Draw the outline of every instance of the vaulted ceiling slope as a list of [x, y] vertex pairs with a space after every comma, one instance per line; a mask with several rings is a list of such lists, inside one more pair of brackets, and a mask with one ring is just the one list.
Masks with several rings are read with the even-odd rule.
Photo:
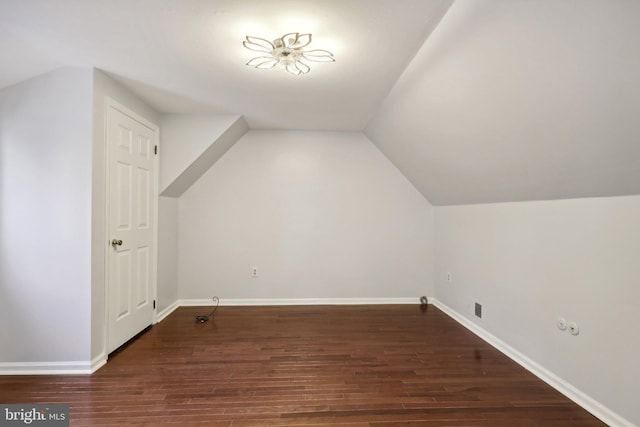
[[441, 205], [640, 194], [640, 3], [636, 1], [569, 0], [557, 1], [500, 0], [480, 1], [457, 0], [407, 68], [366, 129], [366, 133], [432, 204]]
[[[0, 88], [62, 66], [81, 65], [101, 68], [160, 112], [243, 115], [251, 128], [338, 130], [364, 130], [367, 134], [433, 205], [440, 205], [640, 194], [640, 24], [640, 2], [625, 0], [304, 0], [141, 0], [121, 2], [90, 0], [0, 0]], [[254, 55], [240, 44], [246, 34], [274, 38], [290, 31], [313, 32], [313, 47], [334, 51], [336, 63], [313, 64], [311, 73], [296, 78], [280, 70], [256, 70], [243, 64]]]
[[[0, 80], [1, 87], [63, 65], [87, 65], [101, 69], [136, 93], [158, 111], [168, 113], [213, 113], [243, 115], [251, 128], [335, 130], [362, 130], [423, 42], [442, 17], [453, 0], [152, 0], [118, 1], [86, 0], [0, 0]], [[281, 70], [260, 70], [244, 65], [248, 60], [259, 55], [244, 48], [242, 42], [247, 34], [272, 40], [290, 32], [312, 33], [313, 37], [308, 49], [325, 49], [335, 53], [336, 63], [313, 63], [310, 74], [295, 77]]]

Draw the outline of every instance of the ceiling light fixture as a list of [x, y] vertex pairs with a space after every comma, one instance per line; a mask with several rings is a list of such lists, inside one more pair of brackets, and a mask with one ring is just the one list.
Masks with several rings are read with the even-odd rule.
[[268, 55], [256, 57], [247, 62], [246, 65], [261, 69], [270, 69], [279, 64], [285, 68], [290, 74], [295, 75], [305, 74], [310, 71], [310, 67], [303, 60], [314, 62], [334, 62], [335, 60], [332, 53], [326, 50], [319, 49], [306, 51], [302, 49], [311, 43], [312, 38], [311, 34], [289, 33], [271, 42], [260, 37], [247, 36], [243, 44], [248, 49]]

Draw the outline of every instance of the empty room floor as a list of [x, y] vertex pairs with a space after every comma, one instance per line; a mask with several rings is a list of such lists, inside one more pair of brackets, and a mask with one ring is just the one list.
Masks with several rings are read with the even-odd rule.
[[93, 375], [31, 376], [0, 376], [0, 403], [67, 403], [71, 405], [71, 425], [157, 425], [162, 424], [216, 426], [292, 426], [600, 426], [604, 424], [433, 306], [421, 307], [417, 305], [236, 307], [221, 307], [208, 323], [196, 323], [194, 315], [208, 313], [208, 308], [182, 307], [110, 357], [108, 363]]

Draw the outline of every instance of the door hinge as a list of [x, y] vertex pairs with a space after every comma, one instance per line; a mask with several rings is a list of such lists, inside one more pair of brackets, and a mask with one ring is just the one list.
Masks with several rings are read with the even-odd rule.
[[154, 147], [154, 154], [157, 155], [158, 153], [158, 147], [156, 144]]
[[156, 309], [156, 300], [154, 300], [153, 303], [153, 309]]

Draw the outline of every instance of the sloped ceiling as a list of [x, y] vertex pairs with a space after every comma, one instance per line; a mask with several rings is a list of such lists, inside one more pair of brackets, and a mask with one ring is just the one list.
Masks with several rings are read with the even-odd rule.
[[[161, 113], [214, 113], [243, 115], [252, 128], [312, 129], [317, 130], [362, 130], [417, 50], [447, 10], [452, 0], [113, 0], [0, 0], [0, 35], [9, 35], [4, 46], [0, 43], [4, 60], [0, 61], [0, 86], [15, 82], [19, 75], [13, 71], [15, 51], [22, 52], [25, 70], [33, 73], [56, 64], [93, 66], [102, 70], [128, 87]], [[312, 72], [301, 76], [293, 76], [280, 69], [260, 70], [244, 65], [248, 60], [261, 54], [243, 48], [242, 42], [247, 34], [272, 40], [290, 32], [312, 33], [314, 37], [308, 49], [325, 49], [335, 53], [336, 63], [311, 63]], [[52, 56], [42, 63], [40, 52]]]
[[640, 1], [569, 0], [555, 1], [502, 0], [474, 1], [457, 0], [403, 74], [366, 129], [366, 133], [432, 203], [439, 205], [640, 194]]
[[[437, 205], [640, 194], [640, 28], [640, 2], [625, 0], [455, 0], [387, 0], [146, 0], [105, 2], [97, 0], [0, 0], [0, 88], [62, 66], [77, 65], [101, 68], [160, 112], [243, 115], [251, 128], [363, 130], [429, 201]], [[313, 32], [313, 47], [333, 50], [338, 60], [332, 64], [314, 64], [309, 75], [294, 77], [279, 70], [255, 70], [243, 64], [254, 55], [240, 46], [245, 34], [274, 38], [290, 31]]]
[[205, 115], [187, 114], [163, 114], [161, 122], [161, 150], [163, 154], [160, 158], [160, 195], [168, 197], [179, 197], [228, 151], [248, 130], [248, 126], [245, 120], [240, 116]]

